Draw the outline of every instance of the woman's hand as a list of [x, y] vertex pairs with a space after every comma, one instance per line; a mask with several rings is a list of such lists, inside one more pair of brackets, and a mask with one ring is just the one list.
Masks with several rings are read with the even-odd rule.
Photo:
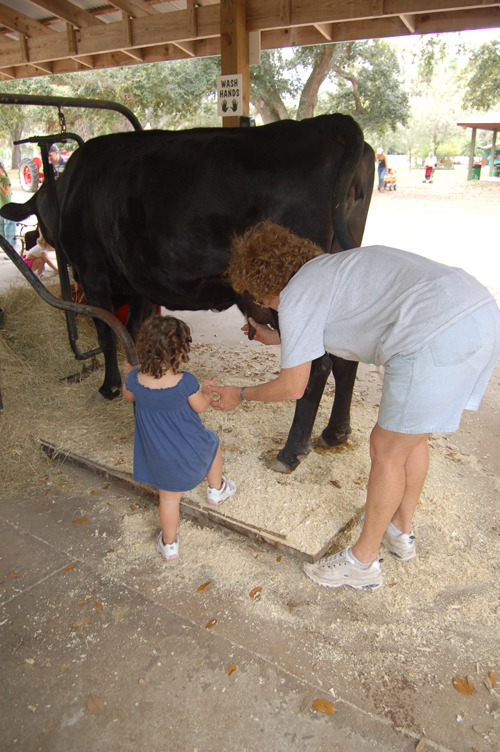
[[281, 342], [278, 330], [272, 329], [268, 326], [257, 323], [253, 318], [249, 317], [248, 322], [240, 329], [248, 336], [250, 324], [256, 331], [253, 340], [258, 341], [265, 345], [279, 345]]
[[230, 411], [236, 408], [242, 401], [240, 395], [240, 387], [217, 387], [213, 390], [219, 395], [219, 400], [212, 399], [210, 404], [214, 409], [222, 411]]

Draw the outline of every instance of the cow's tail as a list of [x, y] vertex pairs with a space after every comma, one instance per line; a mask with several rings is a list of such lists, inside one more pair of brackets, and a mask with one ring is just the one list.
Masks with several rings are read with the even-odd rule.
[[344, 251], [356, 247], [348, 227], [346, 214], [348, 193], [356, 170], [362, 157], [364, 148], [364, 136], [360, 127], [352, 117], [336, 113], [330, 116], [331, 127], [330, 134], [341, 140], [344, 145], [344, 152], [333, 190], [333, 200], [332, 219], [335, 238]]
[[21, 221], [36, 213], [36, 193], [25, 203], [16, 203], [12, 202], [7, 204], [0, 208], [0, 214], [3, 218], [17, 222]]

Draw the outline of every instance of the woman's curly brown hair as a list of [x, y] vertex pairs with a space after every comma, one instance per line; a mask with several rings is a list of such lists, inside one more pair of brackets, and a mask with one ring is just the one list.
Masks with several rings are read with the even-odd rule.
[[156, 378], [160, 378], [171, 368], [175, 374], [180, 372], [181, 366], [189, 360], [190, 347], [192, 340], [190, 329], [186, 323], [172, 316], [153, 315], [145, 321], [140, 331], [136, 345], [137, 353], [142, 372]]
[[311, 241], [301, 237], [284, 227], [267, 220], [248, 229], [242, 236], [234, 238], [231, 247], [231, 261], [227, 272], [233, 288], [238, 294], [249, 293], [259, 301], [268, 298], [272, 298], [279, 294], [298, 270], [309, 260], [324, 253], [320, 247]]

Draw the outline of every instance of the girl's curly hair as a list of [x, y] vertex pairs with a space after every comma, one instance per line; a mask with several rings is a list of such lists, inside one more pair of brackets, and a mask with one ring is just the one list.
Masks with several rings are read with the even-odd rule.
[[300, 237], [288, 229], [268, 220], [249, 228], [242, 236], [234, 238], [230, 249], [231, 257], [230, 264], [227, 274], [234, 290], [239, 294], [248, 293], [260, 301], [265, 298], [272, 298], [279, 294], [298, 270], [309, 260], [325, 253], [321, 248], [310, 240]]
[[182, 364], [189, 360], [190, 347], [192, 340], [190, 329], [186, 323], [172, 316], [153, 315], [145, 321], [140, 331], [136, 345], [137, 353], [142, 372], [159, 379], [170, 369], [179, 374]]

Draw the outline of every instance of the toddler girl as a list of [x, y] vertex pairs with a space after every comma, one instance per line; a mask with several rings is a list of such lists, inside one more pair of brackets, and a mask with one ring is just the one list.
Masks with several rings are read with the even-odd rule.
[[40, 232], [35, 246], [28, 250], [22, 258], [35, 274], [42, 278], [44, 271], [46, 263], [56, 272], [58, 271], [58, 267], [50, 254], [54, 252], [54, 250], [43, 237]]
[[208, 481], [207, 498], [209, 504], [218, 505], [236, 493], [236, 484], [222, 475], [222, 458], [218, 435], [204, 427], [198, 414], [204, 412], [210, 404], [212, 387], [217, 386], [217, 379], [213, 377], [204, 379], [201, 391], [197, 380], [191, 373], [180, 370], [183, 363], [187, 363], [192, 339], [187, 324], [173, 317], [156, 315], [149, 318], [142, 327], [136, 345], [140, 367], [133, 368], [126, 360], [124, 398], [135, 403], [134, 480], [158, 487], [160, 501], [159, 510], [161, 529], [156, 548], [166, 561], [178, 559], [178, 540], [177, 530], [182, 492], [192, 489], [206, 477]]

